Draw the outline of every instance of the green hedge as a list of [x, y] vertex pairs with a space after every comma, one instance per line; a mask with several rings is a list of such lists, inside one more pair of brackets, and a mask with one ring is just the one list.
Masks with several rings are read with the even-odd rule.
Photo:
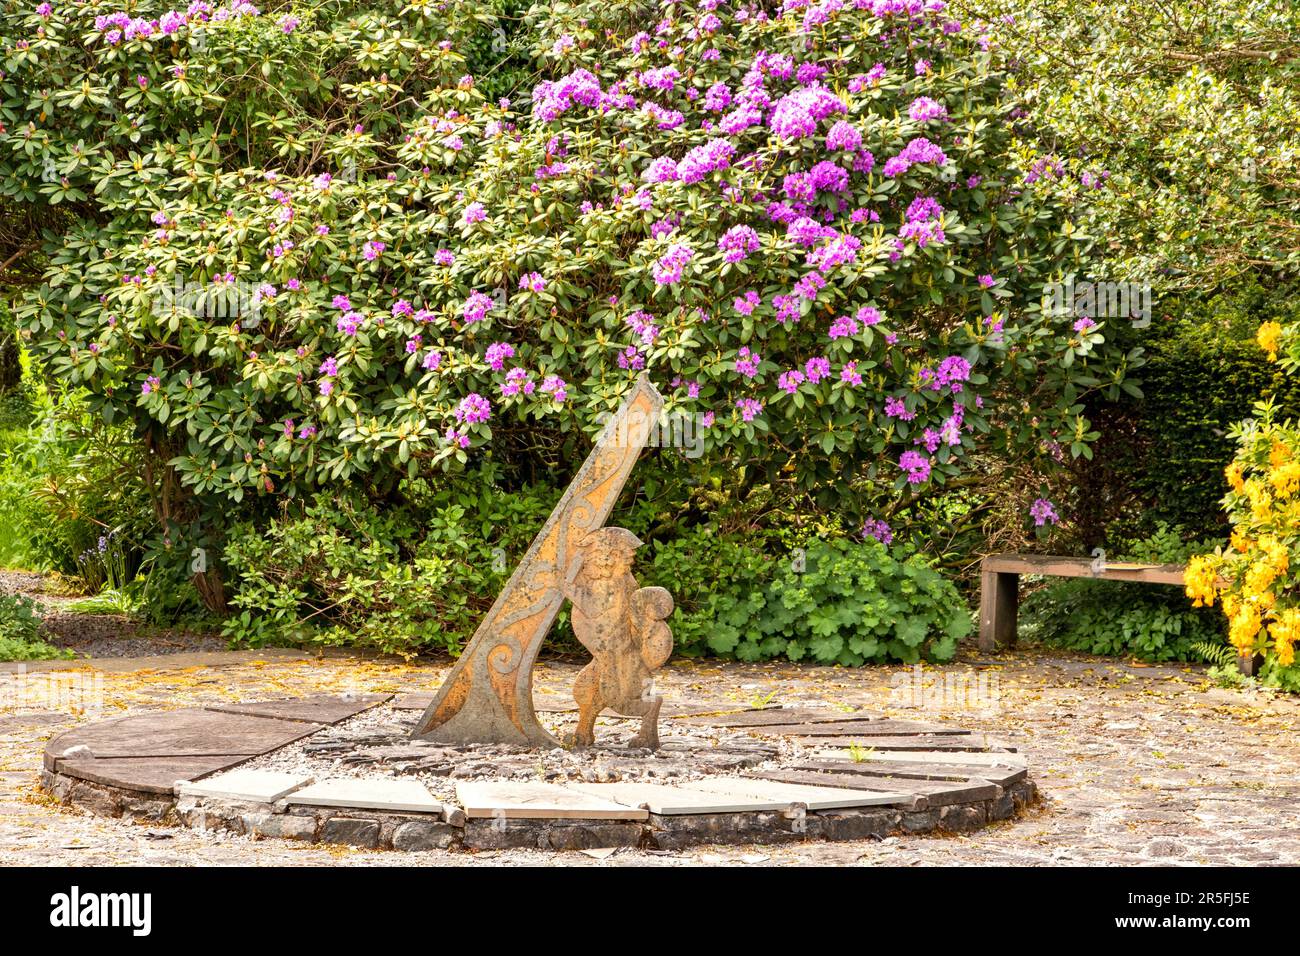
[[1090, 417], [1101, 434], [1092, 461], [1080, 461], [1076, 468], [1076, 521], [1083, 546], [1106, 546], [1116, 539], [1151, 535], [1161, 523], [1186, 528], [1197, 538], [1227, 538], [1228, 527], [1219, 502], [1227, 490], [1222, 470], [1234, 455], [1228, 426], [1251, 416], [1253, 403], [1268, 395], [1282, 407], [1281, 417], [1300, 417], [1300, 377], [1286, 376], [1253, 341], [1258, 325], [1270, 317], [1286, 323], [1300, 321], [1300, 297], [1294, 289], [1248, 286], [1201, 302], [1185, 300], [1169, 303], [1145, 330], [1131, 331], [1132, 341], [1147, 350], [1147, 363], [1139, 375], [1143, 398], [1093, 404]]

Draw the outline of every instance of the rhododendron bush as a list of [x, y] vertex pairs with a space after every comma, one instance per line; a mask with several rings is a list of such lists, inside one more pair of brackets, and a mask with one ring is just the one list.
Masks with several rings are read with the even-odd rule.
[[220, 521], [233, 502], [291, 497], [339, 483], [450, 471], [490, 458], [506, 469], [573, 468], [605, 414], [643, 371], [699, 432], [704, 457], [661, 466], [693, 480], [785, 482], [886, 538], [896, 504], [1010, 461], [1040, 463], [1085, 453], [1090, 430], [1078, 400], [1090, 389], [1117, 387], [1131, 358], [1108, 351], [1104, 324], [1042, 310], [1044, 287], [1085, 266], [1094, 240], [1076, 225], [1105, 179], [1086, 163], [1034, 149], [984, 26], [955, 20], [938, 0], [827, 0], [778, 4], [667, 3], [604, 14], [596, 3], [534, 8], [544, 80], [508, 100], [486, 101], [464, 69], [456, 44], [475, 26], [472, 3], [259, 8], [197, 4], [49, 3], [6, 23], [0, 173], [6, 202], [38, 203], [59, 225], [46, 236], [51, 265], [19, 312], [56, 376], [87, 387], [105, 416], [130, 418], [157, 460], [170, 520]]

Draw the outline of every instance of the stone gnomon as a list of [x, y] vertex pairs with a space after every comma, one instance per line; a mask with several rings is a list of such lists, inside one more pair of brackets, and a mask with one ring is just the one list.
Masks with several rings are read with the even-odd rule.
[[639, 588], [631, 572], [633, 553], [642, 543], [626, 529], [603, 527], [663, 408], [663, 398], [643, 373], [613, 418], [607, 422], [588, 457], [508, 581], [416, 727], [413, 738], [448, 744], [507, 744], [552, 747], [561, 745], [537, 720], [532, 701], [533, 667], [546, 635], [565, 598], [573, 603], [573, 626], [578, 639], [594, 656], [575, 682], [574, 694], [582, 714], [572, 742], [581, 746], [593, 744], [595, 719], [604, 708], [643, 719], [637, 746], [658, 747], [657, 721], [663, 699], [655, 694], [650, 674], [669, 659], [673, 636], [664, 621], [673, 610], [672, 598], [663, 588]]

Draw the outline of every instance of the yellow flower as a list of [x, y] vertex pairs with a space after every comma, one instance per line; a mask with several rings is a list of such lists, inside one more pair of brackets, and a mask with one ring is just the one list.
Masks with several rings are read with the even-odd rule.
[[1233, 490], [1239, 493], [1243, 493], [1244, 487], [1243, 469], [1241, 463], [1233, 460], [1225, 469], [1225, 475], [1229, 483]]
[[1275, 468], [1286, 463], [1291, 460], [1291, 451], [1285, 444], [1278, 440], [1274, 439], [1270, 452], [1269, 460], [1271, 465]]
[[1191, 598], [1195, 607], [1208, 607], [1214, 605], [1218, 572], [1218, 559], [1211, 555], [1193, 556], [1189, 562], [1184, 574], [1185, 589], [1187, 596]]
[[1300, 463], [1292, 462], [1274, 467], [1269, 474], [1269, 481], [1274, 487], [1279, 497], [1287, 498], [1293, 495], [1300, 486]]
[[1277, 352], [1280, 345], [1282, 330], [1280, 324], [1274, 321], [1269, 321], [1262, 324], [1257, 331], [1257, 342], [1262, 349], [1267, 352], [1270, 360], [1275, 361], [1277, 357]]
[[1252, 519], [1258, 522], [1267, 522], [1271, 516], [1272, 499], [1266, 488], [1260, 485], [1255, 479], [1245, 482], [1245, 493], [1250, 503]]
[[1234, 550], [1243, 554], [1249, 550], [1251, 546], [1251, 541], [1242, 528], [1233, 528], [1230, 537], [1230, 547]]
[[1284, 573], [1289, 569], [1290, 554], [1288, 547], [1271, 536], [1262, 536], [1259, 540], [1259, 546], [1264, 558], [1273, 569], [1278, 576]]
[[1294, 645], [1300, 634], [1300, 609], [1294, 608], [1288, 608], [1279, 614], [1269, 628], [1269, 632], [1273, 639], [1279, 665], [1289, 666], [1295, 661]]
[[1262, 625], [1260, 610], [1256, 605], [1248, 603], [1240, 607], [1234, 615], [1230, 623], [1229, 632], [1229, 639], [1232, 644], [1243, 655], [1252, 651], [1255, 643], [1254, 638], [1260, 632]]

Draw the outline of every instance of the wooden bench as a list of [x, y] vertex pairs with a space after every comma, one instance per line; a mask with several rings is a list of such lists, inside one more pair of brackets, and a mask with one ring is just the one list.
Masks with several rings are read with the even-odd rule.
[[982, 559], [979, 646], [981, 651], [992, 652], [1000, 645], [1014, 645], [1017, 636], [1018, 592], [1020, 574], [1083, 578], [1183, 586], [1185, 565], [1168, 564], [1109, 563], [1086, 558], [1010, 554], [988, 555]]

